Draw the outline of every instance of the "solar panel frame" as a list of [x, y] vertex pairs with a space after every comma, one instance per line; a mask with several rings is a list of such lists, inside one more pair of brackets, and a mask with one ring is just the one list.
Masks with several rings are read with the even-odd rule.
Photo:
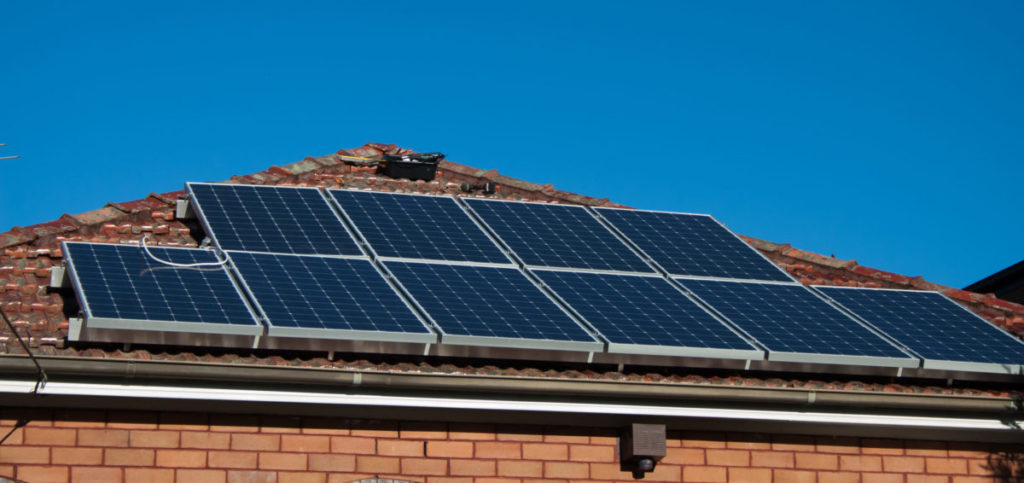
[[[770, 361], [819, 364], [837, 364], [902, 368], [918, 368], [921, 364], [920, 359], [894, 344], [878, 333], [876, 329], [864, 324], [833, 305], [818, 293], [798, 283], [788, 283], [744, 280], [740, 281], [731, 280], [699, 279], [672, 277], [696, 298], [702, 301], [722, 317], [731, 322], [759, 344], [767, 349], [767, 359]], [[883, 343], [885, 347], [905, 356], [843, 354], [835, 352], [819, 352], [783, 350], [773, 350], [773, 344], [749, 329], [746, 324], [739, 321], [706, 297], [702, 297], [690, 282], [702, 283], [725, 284], [772, 287], [791, 287], [800, 289], [821, 302], [822, 307], [827, 307], [826, 312], [835, 311], [839, 321], [847, 321], [857, 330], [861, 329], [878, 339], [871, 341]]]
[[[588, 328], [576, 320], [574, 315], [563, 307], [559, 301], [537, 284], [520, 268], [513, 266], [497, 266], [441, 263], [434, 261], [405, 261], [394, 260], [382, 262], [384, 267], [408, 296], [411, 301], [439, 332], [441, 344], [504, 348], [511, 349], [554, 350], [585, 352], [600, 352], [605, 348], [605, 342], [594, 336]], [[493, 336], [483, 336], [453, 333], [445, 330], [445, 324], [438, 320], [417, 296], [415, 291], [410, 289], [409, 284], [403, 281], [401, 276], [393, 272], [392, 268], [401, 264], [416, 266], [427, 266], [448, 267], [454, 269], [468, 269], [499, 270], [517, 273], [565, 316], [565, 321], [578, 327], [592, 341], [560, 340], [556, 339], [520, 338]]]
[[[358, 237], [366, 242], [365, 246], [367, 250], [371, 251], [374, 257], [382, 261], [390, 260], [395, 261], [439, 261], [452, 264], [468, 264], [488, 266], [515, 266], [514, 262], [509, 256], [506, 249], [499, 244], [477, 221], [468, 210], [453, 197], [432, 195], [417, 193], [390, 193], [373, 191], [355, 190], [329, 189], [327, 191], [331, 201], [337, 206], [338, 210]], [[352, 193], [356, 196], [388, 196], [445, 200], [453, 205], [458, 212], [464, 214], [467, 225], [472, 227], [472, 233], [478, 233], [486, 242], [485, 249], [481, 249], [481, 254], [486, 255], [487, 249], [493, 249], [490, 256], [452, 258], [436, 257], [421, 257], [398, 255], [382, 255], [378, 248], [387, 248], [382, 244], [375, 242], [375, 237], [366, 235], [370, 230], [362, 228], [354, 215], [355, 207], [345, 204], [335, 193]], [[451, 242], [450, 238], [443, 241], [447, 243]]]
[[[585, 321], [607, 341], [606, 351], [610, 354], [627, 354], [695, 358], [735, 359], [740, 360], [763, 360], [766, 353], [750, 342], [748, 338], [721, 320], [719, 316], [709, 311], [697, 303], [692, 297], [670, 281], [656, 274], [620, 273], [557, 269], [543, 269], [535, 268], [530, 271], [539, 278], [544, 285], [581, 319]], [[611, 277], [629, 277], [654, 281], [664, 284], [669, 293], [674, 293], [711, 319], [747, 346], [745, 349], [675, 345], [664, 345], [615, 342], [608, 331], [601, 329], [605, 324], [596, 322], [590, 317], [562, 291], [552, 285], [548, 274], [558, 277], [559, 272], [575, 276], [604, 278]]]
[[[96, 315], [93, 304], [89, 300], [88, 292], [92, 291], [82, 279], [83, 261], [78, 260], [77, 247], [94, 246], [117, 250], [135, 250], [135, 246], [65, 241], [62, 245], [67, 271], [83, 314], [83, 320], [87, 329], [108, 329], [129, 331], [168, 332], [186, 334], [199, 334], [247, 336], [257, 337], [263, 334], [264, 328], [255, 312], [246, 299], [243, 291], [224, 267], [195, 268], [171, 267], [144, 259], [147, 265], [146, 269], [163, 270], [188, 270], [208, 272], [208, 276], [222, 278], [218, 282], [222, 285], [226, 283], [233, 290], [228, 293], [238, 298], [232, 301], [238, 304], [234, 309], [243, 309], [248, 318], [244, 319], [247, 323], [222, 323], [199, 320], [169, 320], [100, 316]], [[157, 256], [166, 255], [176, 252], [209, 255], [209, 260], [200, 263], [214, 263], [218, 261], [212, 251], [191, 248], [171, 247], [153, 247], [149, 249]]]
[[[289, 253], [305, 255], [332, 256], [366, 256], [358, 240], [353, 234], [337, 211], [334, 205], [319, 188], [309, 187], [251, 185], [236, 184], [188, 182], [186, 188], [189, 198], [206, 233], [212, 240], [215, 246], [223, 251], [246, 251], [268, 253]], [[330, 250], [319, 250], [320, 245], [308, 239], [310, 249], [295, 250], [293, 244], [287, 240], [292, 234], [279, 228], [276, 222], [258, 228], [255, 221], [250, 221], [251, 227], [243, 227], [261, 235], [268, 233], [270, 228], [274, 228], [285, 245], [289, 246], [290, 250], [274, 250], [269, 246], [264, 250], [249, 246], [234, 246], [221, 237], [213, 226], [211, 217], [215, 212], [214, 207], [208, 206], [204, 207], [193, 186], [208, 186], [215, 190], [255, 190], [278, 191], [293, 190], [297, 192], [316, 192], [318, 198], [330, 213], [330, 217], [319, 221], [313, 234], [322, 235], [322, 238], [332, 240]], [[233, 227], [235, 237], [242, 243], [242, 238]], [[219, 210], [227, 216], [226, 210]], [[296, 219], [295, 224], [301, 223]], [[307, 231], [300, 234], [305, 236]], [[268, 216], [274, 215], [268, 212]]]
[[[628, 241], [631, 247], [650, 263], [654, 264], [673, 278], [682, 279], [686, 278], [699, 279], [748, 281], [753, 280], [771, 282], [798, 282], [795, 278], [741, 238], [724, 224], [711, 215], [682, 212], [675, 212], [656, 210], [645, 210], [605, 207], [592, 207], [595, 213], [622, 238]], [[603, 215], [607, 213], [646, 213], [676, 215], [707, 218], [712, 221], [733, 239], [753, 253], [755, 257], [764, 261], [766, 267], [773, 269], [767, 272], [777, 276], [771, 278], [749, 278], [702, 274], [682, 273], [672, 269], [664, 263], [659, 262], [659, 258], [645, 249], [619, 225], [610, 217]]]
[[[575, 270], [614, 273], [636, 273], [653, 274], [657, 271], [617, 233], [609, 228], [604, 222], [585, 206], [521, 201], [463, 197], [461, 199], [486, 228], [526, 267], [542, 269], [571, 269]], [[600, 257], [599, 248], [605, 248], [610, 253], [616, 253], [617, 263], [623, 267], [632, 269], [615, 268], [609, 263], [600, 262], [605, 266], [584, 266], [583, 262], [575, 265], [567, 263], [557, 264], [535, 259], [542, 256], [542, 250], [517, 248], [519, 239], [525, 243], [525, 237], [518, 236], [514, 238], [505, 235], [495, 221], [488, 222], [488, 214], [473, 206], [486, 206], [486, 203], [505, 204], [509, 206], [520, 205], [536, 207], [540, 209], [567, 210], [579, 210], [586, 215], [584, 220], [591, 220], [596, 225], [595, 229], [583, 235], [606, 235], [610, 237], [600, 240], [602, 246], [587, 249], [590, 253], [574, 254], [582, 260], [587, 256], [597, 256], [597, 260], [604, 260]], [[568, 242], [561, 246], [572, 246]], [[541, 238], [544, 243], [548, 246], [546, 240]]]
[[[233, 270], [239, 274], [239, 282], [249, 295], [256, 310], [263, 318], [268, 328], [267, 335], [273, 337], [303, 338], [360, 341], [414, 343], [433, 344], [438, 342], [438, 335], [435, 328], [428, 324], [406, 298], [370, 260], [364, 257], [344, 256], [324, 257], [326, 256], [242, 251], [225, 251]], [[257, 291], [242, 269], [239, 268], [237, 258], [244, 254], [260, 257], [284, 257], [300, 259], [322, 260], [326, 263], [338, 263], [331, 260], [345, 260], [367, 265], [380, 277], [380, 281], [387, 284], [392, 294], [409, 310], [409, 314], [423, 326], [424, 332], [410, 332], [375, 330], [343, 329], [320, 327], [291, 327], [283, 325], [275, 325], [270, 313], [263, 305]]]
[[[886, 335], [916, 354], [923, 360], [922, 368], [938, 370], [995, 373], [1018, 374], [1024, 373], [1024, 364], [1009, 362], [1004, 363], [930, 358], [925, 353], [914, 348], [914, 341], [908, 340], [876, 323], [868, 316], [839, 300], [834, 298], [829, 294], [842, 290], [869, 292], [885, 292], [898, 293], [902, 295], [921, 294], [939, 298], [949, 305], [952, 310], [963, 315], [966, 319], [978, 324], [974, 327], [985, 332], [996, 338], [1005, 338], [1009, 343], [1018, 345], [1024, 350], [1024, 343], [1012, 335], [996, 326], [954, 301], [944, 294], [932, 291], [838, 286], [811, 286], [817, 291], [841, 308], [860, 320]], [[906, 337], [913, 337], [910, 333]], [[905, 324], [905, 320], [900, 321]]]

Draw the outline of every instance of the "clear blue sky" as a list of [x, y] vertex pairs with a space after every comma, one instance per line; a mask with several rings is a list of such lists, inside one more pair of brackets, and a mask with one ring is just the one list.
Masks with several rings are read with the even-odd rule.
[[515, 2], [510, 4], [409, 2], [246, 2], [76, 3], [37, 1], [6, 3], [0, 13], [0, 144], [0, 155], [21, 155], [16, 161], [0, 161], [0, 231], [102, 207], [105, 202], [135, 200], [150, 192], [180, 189], [186, 180], [214, 181], [373, 141], [445, 153], [454, 161], [642, 208], [711, 213], [738, 232], [953, 286], [964, 286], [1024, 258], [1024, 221], [1020, 204], [1024, 162], [1024, 2]]

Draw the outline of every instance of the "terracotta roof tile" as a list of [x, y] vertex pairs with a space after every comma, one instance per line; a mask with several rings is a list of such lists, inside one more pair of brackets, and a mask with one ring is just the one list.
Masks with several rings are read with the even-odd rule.
[[[94, 347], [68, 347], [65, 343], [68, 327], [61, 295], [47, 289], [50, 267], [59, 264], [63, 255], [58, 244], [63, 240], [136, 244], [144, 234], [156, 245], [197, 247], [197, 236], [188, 225], [174, 218], [176, 200], [185, 197], [182, 190], [164, 193], [152, 193], [139, 200], [106, 204], [103, 208], [75, 215], [64, 214], [56, 220], [27, 227], [15, 227], [0, 236], [0, 304], [36, 352], [59, 356], [244, 364], [261, 364], [384, 372], [492, 375], [508, 377], [591, 379], [628, 382], [644, 381], [663, 384], [732, 385], [782, 388], [809, 388], [852, 391], [959, 394], [1007, 397], [1010, 392], [1004, 389], [939, 388], [863, 382], [851, 377], [833, 381], [750, 377], [735, 374], [703, 375], [682, 369], [660, 373], [640, 373], [505, 366], [487, 364], [459, 366], [452, 363], [373, 362], [365, 360], [329, 360], [314, 353], [298, 356], [239, 354], [197, 348], [193, 351], [157, 347], [124, 351]], [[340, 187], [383, 191], [440, 194], [460, 192], [461, 183], [480, 184], [490, 181], [498, 185], [494, 197], [598, 206], [627, 207], [604, 198], [593, 198], [501, 175], [496, 170], [483, 170], [448, 161], [439, 164], [437, 178], [431, 182], [388, 178], [377, 174], [376, 162], [385, 154], [405, 154], [413, 151], [390, 144], [369, 143], [364, 146], [318, 157], [311, 157], [256, 173], [232, 177], [228, 183]], [[1024, 306], [992, 297], [931, 283], [917, 277], [910, 277], [858, 265], [855, 260], [841, 260], [779, 244], [744, 236], [745, 240], [805, 284], [839, 285], [934, 290], [944, 293], [990, 321], [1021, 335], [1024, 331]], [[5, 327], [0, 330], [0, 352], [22, 353]]]

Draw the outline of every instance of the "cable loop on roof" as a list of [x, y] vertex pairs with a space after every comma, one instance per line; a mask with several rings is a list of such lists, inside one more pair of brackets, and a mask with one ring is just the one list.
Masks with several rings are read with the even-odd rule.
[[147, 236], [144, 234], [139, 241], [139, 246], [149, 258], [157, 262], [168, 266], [184, 268], [211, 267], [217, 267], [225, 265], [228, 261], [226, 258], [218, 262], [205, 262], [186, 264], [173, 262], [156, 257], [150, 250], [146, 242]]

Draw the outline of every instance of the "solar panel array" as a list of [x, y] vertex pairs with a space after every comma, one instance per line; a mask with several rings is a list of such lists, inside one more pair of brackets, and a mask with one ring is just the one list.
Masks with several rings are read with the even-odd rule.
[[234, 284], [213, 253], [206, 250], [175, 248], [149, 248], [152, 255], [175, 264], [210, 264], [205, 266], [170, 266], [153, 261], [140, 247], [120, 245], [67, 242], [64, 246], [64, 253], [69, 263], [85, 314], [94, 324], [143, 330], [186, 330], [205, 333], [240, 334], [260, 334], [261, 329]]
[[512, 251], [529, 266], [555, 267], [636, 272], [654, 272], [639, 257], [583, 207], [577, 206], [471, 199], [466, 202]]
[[211, 236], [222, 250], [234, 250], [281, 253], [327, 255], [363, 255], [350, 234], [318, 189], [313, 188], [190, 183], [186, 186], [194, 203]]
[[495, 263], [507, 264], [511, 262], [487, 235], [463, 210], [453, 198], [433, 196], [342, 190], [329, 190], [330, 195], [341, 207], [378, 256], [417, 259]]
[[1024, 343], [977, 316], [938, 293], [934, 292], [836, 287], [815, 287], [840, 304], [924, 358], [927, 367], [929, 361], [948, 361], [1024, 365]]
[[[1024, 344], [936, 293], [819, 288], [824, 297], [800, 284], [710, 216], [438, 196], [305, 188], [190, 183], [187, 187], [208, 234], [231, 261], [230, 268], [187, 269], [165, 266], [139, 254], [138, 248], [68, 244], [69, 258], [88, 318], [111, 327], [133, 328], [145, 323], [194, 323], [208, 333], [219, 325], [260, 332], [255, 316], [261, 318], [269, 337], [391, 342], [648, 355], [900, 367], [951, 368], [990, 372], [1021, 372]], [[218, 261], [207, 250], [153, 249], [172, 261]]]

